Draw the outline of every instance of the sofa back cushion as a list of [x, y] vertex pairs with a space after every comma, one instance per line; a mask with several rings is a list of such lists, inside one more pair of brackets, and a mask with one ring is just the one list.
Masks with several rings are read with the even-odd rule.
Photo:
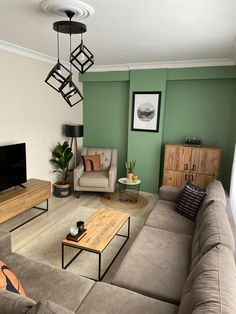
[[108, 171], [110, 167], [111, 164], [112, 150], [111, 148], [88, 148], [84, 147], [81, 153], [81, 155], [94, 155], [99, 154], [100, 156], [101, 171]]
[[198, 213], [196, 220], [199, 221], [202, 213], [209, 205], [215, 201], [217, 201], [221, 202], [224, 207], [226, 207], [226, 197], [224, 189], [220, 181], [214, 180], [207, 185], [206, 190], [206, 195], [204, 199], [201, 207]]
[[202, 257], [198, 264], [191, 271], [186, 281], [183, 290], [179, 310], [179, 314], [190, 314], [188, 313], [196, 314], [205, 313], [220, 314], [231, 314], [236, 313], [236, 304], [235, 300], [236, 292], [236, 270], [232, 251], [222, 245], [218, 245], [212, 249]]
[[203, 255], [209, 251], [210, 249], [218, 244], [222, 244], [230, 249], [235, 253], [235, 246], [234, 239], [227, 215], [226, 210], [222, 202], [215, 201], [207, 207], [202, 213], [201, 217], [195, 228], [192, 245], [191, 269], [193, 268]]

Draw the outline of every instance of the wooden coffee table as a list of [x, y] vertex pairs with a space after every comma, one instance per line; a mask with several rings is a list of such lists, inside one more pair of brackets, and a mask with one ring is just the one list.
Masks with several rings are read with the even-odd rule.
[[[128, 240], [130, 233], [130, 216], [126, 213], [113, 210], [109, 210], [102, 208], [96, 211], [90, 218], [86, 220], [84, 226], [86, 230], [86, 234], [77, 242], [64, 239], [62, 242], [62, 268], [65, 269], [74, 261], [83, 250], [98, 254], [99, 259], [98, 264], [98, 280], [102, 280], [104, 276], [120, 252]], [[101, 257], [102, 253], [115, 236], [118, 236], [126, 238], [124, 242], [117, 253], [114, 257], [109, 265], [106, 269], [102, 275], [101, 272]], [[76, 248], [80, 250], [65, 266], [64, 262], [64, 247], [66, 246]], [[123, 235], [118, 233], [119, 231], [127, 221], [127, 235]]]

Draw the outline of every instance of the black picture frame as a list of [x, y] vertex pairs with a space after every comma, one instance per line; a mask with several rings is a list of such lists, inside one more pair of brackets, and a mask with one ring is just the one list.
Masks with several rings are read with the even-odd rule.
[[132, 131], [153, 132], [159, 132], [160, 111], [161, 103], [161, 91], [146, 91], [142, 92], [133, 92], [132, 107], [132, 114], [131, 129]]

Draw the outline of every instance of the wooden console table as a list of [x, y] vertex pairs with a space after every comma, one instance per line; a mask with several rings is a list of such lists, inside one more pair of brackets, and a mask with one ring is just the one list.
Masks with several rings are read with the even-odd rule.
[[[51, 195], [51, 182], [47, 181], [35, 179], [29, 179], [26, 183], [22, 184], [26, 187], [24, 188], [17, 186], [4, 191], [0, 192], [0, 224], [12, 218], [33, 207], [42, 211], [37, 215], [23, 223], [19, 225], [10, 231], [12, 231], [18, 228], [24, 224], [37, 217], [47, 211], [48, 211], [48, 200]], [[46, 208], [42, 208], [37, 206], [37, 205], [45, 201], [46, 201]]]

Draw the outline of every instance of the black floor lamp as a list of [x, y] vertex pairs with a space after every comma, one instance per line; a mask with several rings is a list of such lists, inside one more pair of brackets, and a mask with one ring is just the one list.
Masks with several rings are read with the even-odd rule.
[[[71, 137], [71, 141], [70, 145], [72, 149], [74, 156], [74, 167], [78, 166], [77, 165], [77, 138], [79, 137], [83, 137], [83, 125], [65, 125], [64, 132], [66, 137]], [[73, 152], [73, 148], [74, 146], [74, 150]]]

